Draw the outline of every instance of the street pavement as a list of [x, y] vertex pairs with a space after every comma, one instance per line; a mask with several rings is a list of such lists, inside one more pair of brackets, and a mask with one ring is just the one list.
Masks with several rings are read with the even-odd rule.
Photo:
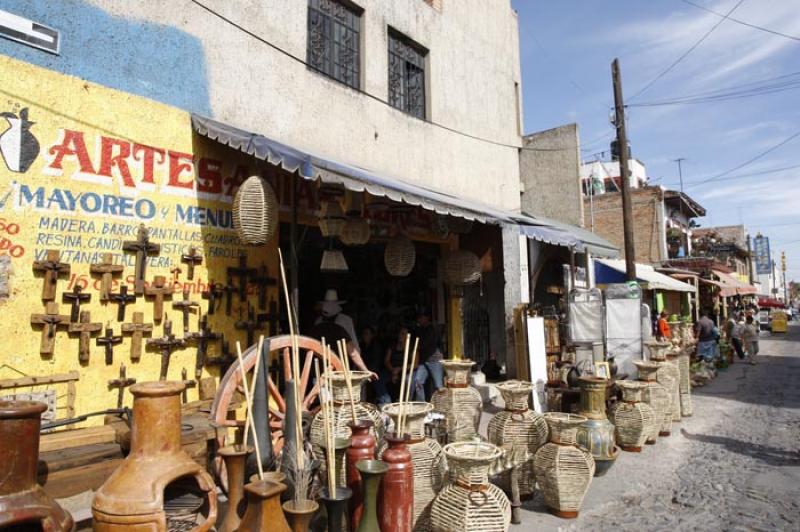
[[800, 352], [800, 325], [792, 324], [787, 335], [762, 333], [760, 354], [754, 367], [740, 362], [719, 373], [716, 379], [704, 387], [693, 390], [694, 415], [673, 425], [672, 437], [660, 438], [655, 446], [645, 446], [642, 453], [621, 453], [616, 463], [604, 477], [594, 478], [577, 520], [563, 520], [548, 514], [540, 495], [525, 503], [521, 525], [512, 526], [511, 530], [694, 530], [757, 531], [800, 530]]

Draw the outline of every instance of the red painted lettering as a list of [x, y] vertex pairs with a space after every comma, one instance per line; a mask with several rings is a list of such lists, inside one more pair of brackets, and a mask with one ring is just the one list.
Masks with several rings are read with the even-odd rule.
[[[116, 166], [123, 185], [131, 188], [135, 188], [135, 183], [131, 175], [127, 160], [130, 155], [131, 150], [130, 145], [127, 141], [101, 136], [101, 159], [98, 174], [108, 177], [112, 177], [112, 168]], [[113, 155], [115, 146], [118, 150], [117, 154]]]
[[204, 157], [199, 160], [198, 165], [198, 182], [197, 187], [199, 192], [215, 193], [217, 194], [222, 192], [222, 183], [223, 179], [221, 171], [222, 167], [222, 163], [216, 160], [210, 159]]
[[[192, 155], [184, 153], [172, 151], [168, 151], [169, 165], [169, 175], [168, 186], [183, 188], [192, 189], [194, 184], [192, 177]], [[188, 180], [180, 180], [187, 175], [191, 178]]]
[[[137, 161], [142, 160], [143, 170], [142, 182], [147, 183], [154, 184], [154, 170], [155, 164], [163, 164], [165, 160], [165, 150], [145, 145], [137, 144], [133, 144], [133, 158]], [[156, 155], [157, 155], [161, 158], [156, 162]], [[137, 157], [140, 152], [142, 153], [142, 157]]]
[[68, 156], [77, 158], [81, 173], [91, 174], [95, 174], [94, 170], [85, 145], [84, 136], [82, 132], [65, 129], [62, 142], [53, 146], [49, 149], [49, 153], [53, 158], [48, 167], [57, 170], [63, 170], [62, 164], [64, 158]]

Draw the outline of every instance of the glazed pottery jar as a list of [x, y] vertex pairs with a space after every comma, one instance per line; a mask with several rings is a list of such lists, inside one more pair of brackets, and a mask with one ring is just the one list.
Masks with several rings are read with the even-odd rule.
[[534, 458], [534, 465], [537, 482], [543, 494], [545, 503], [551, 512], [562, 518], [576, 518], [595, 471], [595, 462], [591, 453], [577, 444], [576, 435], [578, 428], [586, 421], [584, 417], [572, 414], [560, 413], [546, 413], [544, 416], [548, 424], [549, 432], [549, 442], [540, 448]]
[[[446, 471], [446, 465], [440, 444], [435, 440], [425, 436], [425, 418], [434, 409], [431, 404], [423, 402], [411, 402], [402, 404], [406, 419], [404, 432], [410, 437], [406, 443], [411, 456], [413, 471], [413, 507], [414, 511], [412, 526], [415, 530], [429, 530], [430, 507], [436, 495], [441, 488]], [[391, 418], [396, 429], [401, 408], [398, 403], [384, 405], [383, 412]], [[381, 457], [387, 447], [385, 443], [381, 450]]]
[[382, 477], [387, 473], [388, 469], [387, 464], [379, 460], [360, 460], [356, 466], [361, 475], [363, 484], [363, 513], [357, 528], [351, 529], [357, 532], [381, 532], [377, 514], [377, 497], [381, 482]]
[[518, 466], [520, 496], [526, 496], [533, 494], [535, 486], [535, 481], [533, 467], [533, 457], [538, 449], [547, 442], [548, 429], [547, 424], [542, 416], [529, 408], [529, 399], [534, 386], [529, 382], [512, 380], [495, 385], [504, 400], [504, 410], [497, 413], [490, 421], [488, 427], [488, 440], [525, 462]]
[[638, 360], [633, 362], [638, 367], [639, 379], [647, 385], [642, 394], [642, 401], [650, 406], [654, 413], [656, 418], [656, 422], [652, 432], [646, 439], [646, 443], [651, 444], [655, 443], [658, 436], [669, 436], [671, 432], [672, 417], [671, 414], [671, 396], [665, 387], [657, 381], [657, 374], [659, 367], [659, 363], [652, 361], [644, 361]]
[[230, 445], [219, 449], [217, 453], [224, 461], [227, 473], [228, 483], [228, 502], [226, 515], [217, 529], [220, 532], [233, 532], [238, 528], [246, 506], [244, 498], [245, 472], [245, 462], [247, 455], [254, 449], [239, 445]]
[[446, 374], [445, 387], [435, 392], [432, 398], [432, 402], [435, 410], [444, 416], [447, 429], [448, 443], [467, 440], [478, 434], [478, 426], [482, 410], [482, 398], [479, 392], [470, 386], [470, 371], [475, 362], [468, 360], [443, 360], [442, 365]]
[[595, 474], [600, 477], [607, 472], [613, 464], [620, 452], [615, 442], [614, 426], [608, 419], [606, 413], [606, 397], [611, 384], [611, 380], [590, 376], [582, 376], [580, 380], [580, 406], [578, 414], [586, 419], [577, 429], [576, 436], [577, 443], [592, 453], [595, 460]]
[[244, 488], [247, 500], [247, 507], [238, 530], [240, 532], [268, 531], [273, 532], [291, 532], [283, 512], [280, 501], [281, 493], [286, 490], [286, 485], [267, 480], [262, 480], [248, 484]]
[[491, 443], [476, 441], [450, 443], [443, 448], [449, 467], [449, 482], [439, 493], [433, 503], [431, 510], [431, 529], [436, 532], [504, 532], [508, 529], [511, 519], [511, 509], [509, 500], [500, 488], [489, 482], [489, 468], [504, 454], [500, 448]]
[[356, 465], [360, 460], [371, 460], [375, 459], [376, 441], [369, 431], [373, 424], [369, 421], [361, 421], [356, 423], [350, 423], [349, 427], [351, 431], [350, 443], [345, 455], [346, 473], [346, 483], [353, 493], [350, 510], [351, 516], [351, 529], [357, 529], [363, 510], [362, 477]]
[[653, 433], [657, 422], [656, 416], [650, 405], [642, 402], [642, 394], [647, 385], [646, 383], [637, 381], [618, 381], [617, 386], [622, 390], [622, 400], [617, 402], [612, 409], [612, 418], [615, 428], [615, 433], [617, 442], [623, 450], [631, 452], [641, 452], [641, 447]]
[[385, 440], [388, 446], [382, 453], [381, 458], [389, 467], [383, 478], [378, 502], [380, 527], [382, 532], [411, 532], [414, 513], [414, 474], [412, 462], [412, 456], [407, 446], [409, 438], [407, 434], [400, 438], [392, 432], [385, 436]]
[[95, 494], [92, 507], [94, 532], [128, 531], [133, 528], [154, 531], [167, 531], [167, 517], [163, 509], [165, 488], [175, 480], [186, 477], [192, 477], [203, 494], [207, 511], [206, 519], [194, 529], [201, 532], [208, 530], [215, 524], [217, 512], [216, 487], [213, 480], [203, 467], [190, 458], [181, 446], [181, 394], [186, 386], [181, 382], [165, 381], [139, 383], [131, 386], [130, 391], [134, 397], [130, 452], [120, 467], [116, 469]]
[[0, 405], [0, 529], [21, 527], [22, 530], [33, 529], [56, 532], [68, 532], [74, 530], [75, 526], [71, 515], [60, 507], [37, 483], [37, 470], [39, 454], [39, 442], [41, 422], [41, 414], [48, 408], [44, 403], [31, 401], [9, 401], [1, 400]]

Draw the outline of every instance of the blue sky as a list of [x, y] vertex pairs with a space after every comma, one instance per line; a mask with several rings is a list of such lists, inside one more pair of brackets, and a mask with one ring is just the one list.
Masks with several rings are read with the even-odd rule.
[[[615, 56], [620, 59], [626, 100], [632, 97], [704, 36], [722, 18], [677, 0], [511, 0], [519, 14], [525, 124], [528, 133], [571, 122], [579, 123], [584, 160], [591, 160], [607, 149], [612, 133], [608, 120], [612, 98], [610, 64]], [[646, 164], [652, 182], [678, 189], [676, 158], [683, 157], [684, 190], [708, 209], [707, 217], [697, 220], [704, 226], [744, 223], [752, 235], [759, 231], [770, 236], [774, 259], [785, 248], [788, 260], [787, 280], [800, 277], [800, 167], [753, 176], [749, 174], [800, 165], [800, 136], [759, 159], [715, 181], [695, 186], [691, 184], [730, 170], [800, 132], [800, 88], [761, 96], [710, 103], [629, 108], [628, 129], [633, 155]], [[730, 87], [800, 72], [800, 41], [777, 36], [726, 20], [683, 60], [630, 103], [648, 103]], [[800, 0], [744, 0], [730, 17], [800, 38]], [[719, 13], [728, 13], [740, 0], [690, 0]], [[800, 74], [775, 82], [800, 80]]]

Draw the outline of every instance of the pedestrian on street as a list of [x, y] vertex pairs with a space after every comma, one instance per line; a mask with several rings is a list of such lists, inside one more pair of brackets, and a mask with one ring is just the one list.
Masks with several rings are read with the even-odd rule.
[[756, 365], [755, 358], [759, 351], [759, 328], [754, 322], [753, 316], [748, 316], [743, 329], [743, 337], [744, 345], [748, 355], [749, 363], [752, 365]]
[[745, 358], [745, 353], [743, 347], [743, 337], [744, 325], [742, 322], [741, 314], [737, 312], [738, 313], [732, 313], [726, 323], [725, 330], [726, 335], [734, 349], [739, 359], [742, 360]]
[[716, 326], [709, 316], [710, 312], [705, 310], [701, 313], [701, 317], [695, 326], [695, 335], [698, 340], [697, 349], [697, 354], [699, 358], [707, 362], [713, 362], [715, 356], [716, 338], [715, 332]]

